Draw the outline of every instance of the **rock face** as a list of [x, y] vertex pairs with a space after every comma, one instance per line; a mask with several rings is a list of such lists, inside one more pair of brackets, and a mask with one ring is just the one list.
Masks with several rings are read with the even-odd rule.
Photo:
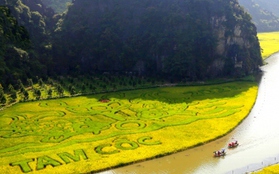
[[[95, 0], [91, 1], [75, 0], [68, 10], [68, 12], [60, 22], [57, 28], [56, 37], [53, 45], [54, 51], [54, 62], [58, 65], [63, 62], [64, 67], [63, 72], [73, 71], [77, 71], [85, 73], [91, 71], [135, 71], [140, 74], [155, 75], [153, 74], [174, 78], [196, 80], [215, 77], [234, 76], [241, 76], [249, 74], [256, 70], [262, 63], [259, 44], [255, 26], [251, 21], [251, 17], [239, 5], [237, 0], [214, 1], [204, 0], [197, 1], [189, 0], [136, 0], [132, 1], [122, 0]], [[64, 62], [61, 57], [66, 57]]]
[[[213, 26], [215, 32], [217, 36], [218, 43], [216, 47], [216, 54], [221, 56], [223, 58], [215, 59], [210, 67], [212, 76], [217, 74], [226, 72], [226, 73], [235, 75], [239, 76], [248, 74], [258, 70], [257, 66], [262, 64], [262, 60], [260, 58], [258, 39], [256, 35], [256, 28], [251, 22], [251, 18], [249, 14], [245, 13], [236, 1], [231, 1], [233, 12], [233, 18], [226, 16], [215, 16], [211, 19]], [[229, 67], [228, 71], [224, 70]]]

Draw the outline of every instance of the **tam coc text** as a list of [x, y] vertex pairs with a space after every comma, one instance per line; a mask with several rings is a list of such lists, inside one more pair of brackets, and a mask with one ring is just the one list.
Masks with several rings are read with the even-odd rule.
[[[76, 149], [78, 150], [73, 150], [72, 154], [68, 152], [58, 153], [52, 156], [48, 156], [46, 155], [33, 158], [24, 159], [20, 161], [10, 163], [9, 165], [12, 167], [16, 167], [24, 173], [29, 173], [29, 172], [42, 170], [49, 166], [51, 166], [54, 168], [62, 165], [66, 165], [74, 162], [78, 162], [82, 160], [88, 160], [89, 158], [85, 150], [81, 149]], [[152, 137], [146, 136], [148, 137], [142, 137], [140, 138], [136, 141], [131, 141], [126, 139], [122, 141], [117, 142], [110, 144], [103, 144], [96, 147], [94, 149], [95, 152], [101, 155], [107, 155], [112, 154], [119, 153], [124, 150], [132, 150], [136, 149], [141, 145], [156, 145], [161, 144], [161, 142], [152, 140]], [[114, 146], [114, 149], [109, 151], [105, 150], [106, 147], [111, 147]], [[34, 165], [29, 165], [32, 163], [37, 163]], [[32, 166], [36, 166], [34, 168], [30, 167]]]

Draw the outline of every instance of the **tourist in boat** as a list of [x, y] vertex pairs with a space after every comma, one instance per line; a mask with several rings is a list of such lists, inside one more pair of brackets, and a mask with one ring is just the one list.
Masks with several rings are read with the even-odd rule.
[[217, 156], [218, 156], [218, 152], [216, 151], [214, 151], [214, 155]]
[[238, 142], [239, 141], [235, 140], [231, 142], [227, 145], [230, 147], [234, 147], [238, 146]]

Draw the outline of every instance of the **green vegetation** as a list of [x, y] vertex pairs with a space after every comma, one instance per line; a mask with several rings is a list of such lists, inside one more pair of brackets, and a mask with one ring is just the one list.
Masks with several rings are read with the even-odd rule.
[[[245, 118], [255, 102], [257, 91], [256, 83], [243, 81], [212, 85], [185, 87], [165, 87], [115, 92], [68, 98], [19, 103], [0, 112], [0, 138], [1, 142], [0, 153], [1, 160], [0, 169], [6, 173], [34, 172], [47, 173], [87, 172], [103, 170], [104, 169], [175, 152], [208, 142], [229, 132]], [[211, 131], [204, 131], [210, 129]]]
[[266, 32], [264, 33], [258, 33], [258, 37], [260, 42], [260, 44], [262, 51], [262, 55], [263, 59], [264, 59], [279, 51], [278, 45], [279, 43], [279, 32]]
[[[159, 0], [151, 1], [147, 0], [123, 1], [90, 1], [76, 0], [69, 8], [67, 14], [62, 17], [57, 26], [54, 37], [53, 48], [55, 53], [53, 60], [58, 67], [65, 67], [59, 69], [56, 73], [65, 73], [70, 74], [77, 73], [86, 73], [94, 71], [121, 72], [135, 72], [140, 75], [151, 76], [157, 76], [176, 81], [183, 80], [194, 81], [220, 77], [244, 76], [257, 70], [258, 66], [262, 63], [258, 41], [256, 35], [256, 29], [254, 25], [251, 21], [251, 16], [243, 11], [236, 0], [224, 1], [212, 1], [204, 0], [200, 1], [184, 0], [165, 1]], [[240, 37], [245, 41], [252, 45], [249, 48], [239, 42], [234, 41], [234, 37]], [[243, 62], [242, 68], [237, 68], [237, 63]], [[223, 40], [231, 40], [226, 44]], [[224, 45], [218, 45], [218, 43], [224, 43]], [[241, 32], [238, 32], [238, 25]], [[221, 19], [225, 16], [226, 20]], [[104, 10], [106, 8], [110, 10]]]
[[1, 102], [0, 109], [2, 108], [18, 102], [32, 101], [37, 100], [52, 99], [64, 97], [71, 97], [81, 95], [86, 95], [99, 93], [103, 93], [115, 91], [119, 91], [136, 89], [145, 88], [151, 88], [160, 86], [165, 85], [166, 82], [164, 80], [160, 80], [153, 78], [139, 78], [135, 76], [131, 75], [108, 75], [80, 76], [78, 78], [68, 77], [58, 77], [55, 79], [47, 78], [49, 79], [44, 80], [40, 78], [32, 79], [27, 79], [24, 81], [18, 80], [16, 85], [9, 84], [7, 87], [3, 87], [0, 83], [0, 100]]
[[52, 23], [56, 20], [51, 21], [53, 13], [51, 10], [40, 4], [39, 0], [30, 1], [24, 0], [12, 1], [1, 1], [0, 12], [1, 19], [0, 20], [0, 42], [1, 46], [0, 51], [0, 83], [6, 88], [9, 84], [16, 86], [18, 78], [23, 81], [27, 78], [34, 78], [37, 76], [42, 77], [46, 77], [47, 73], [47, 68], [50, 58], [50, 51], [48, 47], [50, 41], [49, 38], [50, 31], [54, 24]]
[[[1, 51], [3, 64], [10, 62], [11, 66], [3, 66], [5, 71], [10, 71], [4, 76], [0, 76], [0, 82], [5, 89], [9, 84], [16, 86], [19, 79], [23, 82], [29, 78], [34, 80], [37, 76], [45, 80], [59, 76], [66, 76], [77, 77], [85, 75], [92, 75], [105, 73], [116, 74], [133, 73], [140, 77], [151, 78], [159, 78], [171, 82], [208, 80], [222, 77], [242, 77], [255, 72], [262, 63], [255, 25], [251, 21], [251, 16], [240, 7], [237, 0], [224, 1], [214, 0], [203, 0], [199, 1], [185, 0], [164, 1], [160, 0], [111, 1], [107, 0], [101, 1], [74, 0], [66, 12], [62, 14], [57, 14], [45, 5], [42, 0], [17, 0], [9, 1], [5, 0], [0, 3], [10, 10], [6, 17], [14, 17], [15, 25], [21, 26], [22, 30], [28, 31], [29, 40], [28, 48], [16, 47], [9, 51]], [[19, 32], [11, 33], [12, 38], [18, 38]], [[3, 40], [2, 45], [10, 45], [9, 40]], [[71, 87], [71, 94], [76, 93], [76, 87]], [[12, 62], [19, 62], [24, 64], [20, 66]], [[18, 61], [15, 54], [23, 58]], [[1, 28], [9, 27], [9, 25], [2, 27], [5, 23], [1, 23]], [[222, 41], [229, 40], [229, 43]]]
[[1, 44], [0, 51], [0, 83], [4, 86], [5, 82], [10, 83], [14, 78], [19, 79], [25, 77], [27, 73], [32, 73], [29, 71], [21, 67], [32, 67], [33, 62], [29, 62], [28, 50], [29, 50], [31, 46], [28, 33], [24, 27], [18, 25], [16, 19], [12, 17], [9, 8], [0, 6], [0, 46]]

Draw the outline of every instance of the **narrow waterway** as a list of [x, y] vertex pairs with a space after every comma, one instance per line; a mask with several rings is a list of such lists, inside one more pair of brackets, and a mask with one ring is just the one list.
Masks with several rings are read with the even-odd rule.
[[[221, 173], [233, 174], [249, 172], [279, 161], [279, 79], [279, 53], [273, 55], [266, 61], [268, 64], [262, 67], [264, 73], [261, 81], [257, 100], [249, 116], [232, 132], [226, 136], [217, 140], [202, 146], [167, 156], [130, 165], [112, 170], [99, 173], [102, 174], [223, 174]], [[227, 156], [220, 158], [214, 158], [212, 152], [219, 149], [227, 147], [228, 142], [233, 139], [237, 139], [241, 145], [233, 149], [227, 149]]]

